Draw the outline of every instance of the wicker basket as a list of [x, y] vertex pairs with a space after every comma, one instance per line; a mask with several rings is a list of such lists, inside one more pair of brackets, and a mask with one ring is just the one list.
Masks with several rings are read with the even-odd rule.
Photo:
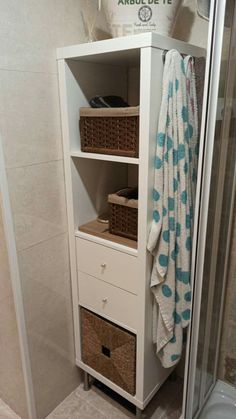
[[110, 380], [129, 393], [133, 395], [135, 394], [136, 369], [136, 336], [111, 323], [83, 308], [81, 308], [82, 350], [82, 359], [84, 363]]
[[110, 210], [109, 223], [109, 233], [113, 234], [128, 238], [133, 240], [137, 240], [138, 228], [138, 199], [130, 199], [120, 196], [116, 194], [112, 194], [108, 196], [108, 201]]
[[139, 153], [139, 107], [129, 107], [127, 108], [104, 108], [100, 109], [86, 108], [80, 108], [80, 123], [81, 151], [86, 152], [108, 154], [132, 157], [138, 157]]

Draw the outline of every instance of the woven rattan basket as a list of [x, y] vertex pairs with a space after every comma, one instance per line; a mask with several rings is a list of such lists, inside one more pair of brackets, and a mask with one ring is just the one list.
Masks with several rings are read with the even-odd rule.
[[81, 307], [82, 350], [82, 359], [84, 363], [110, 380], [129, 393], [133, 395], [135, 394], [136, 369], [136, 339], [135, 335], [111, 323]]
[[138, 228], [138, 199], [129, 199], [122, 196], [118, 196], [117, 194], [111, 194], [108, 196], [109, 210], [110, 208], [109, 223], [109, 233], [113, 234], [128, 238], [133, 240], [137, 240]]
[[82, 152], [88, 152], [117, 155], [129, 157], [138, 157], [139, 153], [139, 107], [129, 107], [125, 108], [104, 108], [100, 109], [86, 108], [80, 108], [80, 126], [81, 148]]

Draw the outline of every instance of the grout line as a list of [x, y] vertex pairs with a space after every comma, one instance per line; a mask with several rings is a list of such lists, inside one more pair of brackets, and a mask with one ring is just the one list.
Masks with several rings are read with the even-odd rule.
[[17, 253], [19, 254], [30, 249], [39, 245], [40, 244], [45, 243], [55, 238], [59, 237], [63, 235], [68, 235], [68, 230], [66, 230], [62, 232], [52, 236], [46, 239], [38, 241], [38, 242], [26, 247], [21, 249], [17, 249]]
[[63, 157], [61, 157], [61, 158], [53, 160], [39, 162], [28, 164], [26, 164], [18, 166], [5, 166], [7, 171], [17, 169], [30, 167], [40, 165], [48, 164], [56, 162], [63, 162]]
[[58, 72], [57, 71], [55, 72], [38, 71], [24, 70], [17, 69], [5, 68], [4, 68], [0, 67], [0, 73], [1, 71], [12, 72], [26, 73], [39, 74], [51, 76], [50, 75], [58, 76]]

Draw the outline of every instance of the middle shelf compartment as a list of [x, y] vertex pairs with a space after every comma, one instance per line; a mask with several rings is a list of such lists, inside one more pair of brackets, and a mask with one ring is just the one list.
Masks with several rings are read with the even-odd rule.
[[[124, 188], [138, 188], [139, 166], [137, 165], [105, 160], [98, 160], [91, 158], [72, 157], [71, 160], [71, 171], [72, 175], [74, 226], [76, 237], [82, 233], [128, 247], [132, 249], [137, 249], [137, 241], [134, 233], [129, 236], [126, 232], [111, 230], [114, 223], [114, 203], [108, 203], [108, 196]], [[130, 226], [133, 221], [132, 214], [137, 218], [138, 210], [136, 203], [136, 209], [130, 208], [127, 210], [132, 212], [127, 214], [127, 220], [130, 220]], [[109, 219], [113, 215], [113, 221], [109, 228]], [[122, 219], [123, 225], [126, 225], [126, 220]], [[123, 211], [123, 218], [126, 212]]]

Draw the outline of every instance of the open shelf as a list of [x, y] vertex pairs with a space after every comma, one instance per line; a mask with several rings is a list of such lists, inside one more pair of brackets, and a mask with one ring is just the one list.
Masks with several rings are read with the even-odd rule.
[[134, 158], [122, 156], [111, 155], [94, 153], [90, 153], [79, 151], [71, 151], [71, 157], [75, 157], [80, 158], [97, 160], [108, 161], [116, 162], [121, 163], [134, 164], [138, 165], [139, 163], [139, 158]]
[[133, 249], [137, 249], [137, 241], [136, 241], [123, 237], [109, 233], [108, 224], [104, 224], [100, 222], [99, 223], [96, 219], [94, 220], [89, 222], [79, 227], [79, 232], [81, 232], [97, 237], [116, 243], [120, 245], [129, 247]]

